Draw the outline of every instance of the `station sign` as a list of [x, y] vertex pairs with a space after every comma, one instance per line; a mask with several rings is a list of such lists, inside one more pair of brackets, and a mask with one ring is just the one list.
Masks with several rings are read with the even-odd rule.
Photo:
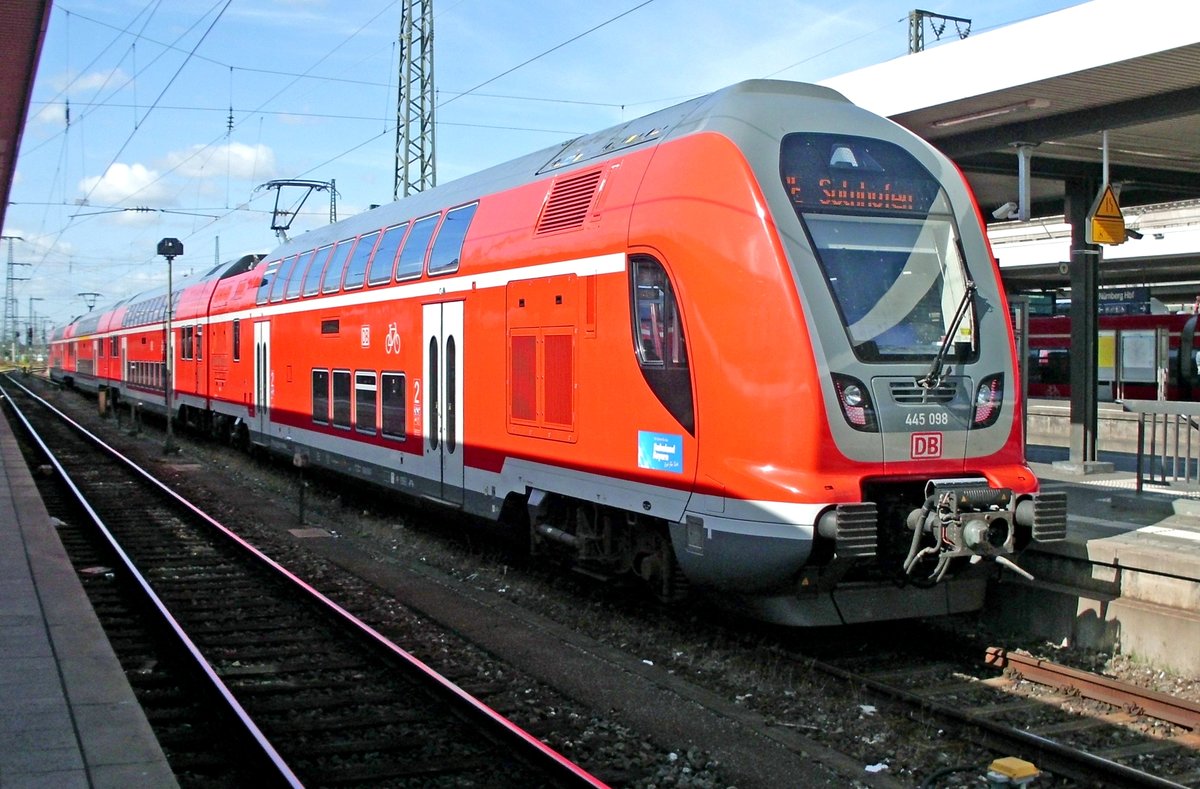
[[1098, 315], [1108, 315], [1149, 314], [1151, 297], [1149, 286], [1133, 286], [1098, 290]]
[[1085, 241], [1090, 244], [1098, 244], [1119, 245], [1127, 240], [1124, 218], [1111, 185], [1106, 184], [1097, 197], [1088, 214], [1085, 230]]

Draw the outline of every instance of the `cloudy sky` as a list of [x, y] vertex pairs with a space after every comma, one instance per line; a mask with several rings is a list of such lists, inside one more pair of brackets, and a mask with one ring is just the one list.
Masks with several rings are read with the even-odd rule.
[[[397, 41], [401, 4], [377, 0], [63, 0], [55, 2], [35, 84], [3, 234], [22, 237], [12, 245], [20, 280], [15, 288], [23, 324], [29, 309], [60, 324], [87, 310], [82, 293], [98, 293], [101, 306], [166, 281], [165, 263], [153, 253], [159, 238], [177, 236], [186, 248], [175, 264], [176, 277], [277, 244], [269, 223], [276, 193], [257, 188], [273, 178], [336, 181], [338, 215], [343, 218], [392, 198], [394, 172]], [[906, 54], [910, 0], [844, 0], [840, 3], [768, 0], [434, 0], [437, 170], [440, 183], [751, 77], [817, 81]], [[1076, 4], [1078, 0], [944, 0], [930, 10], [971, 19], [971, 35]], [[329, 221], [328, 196], [314, 193], [294, 222], [293, 234]], [[958, 39], [952, 23], [938, 36], [926, 27], [928, 47]]]

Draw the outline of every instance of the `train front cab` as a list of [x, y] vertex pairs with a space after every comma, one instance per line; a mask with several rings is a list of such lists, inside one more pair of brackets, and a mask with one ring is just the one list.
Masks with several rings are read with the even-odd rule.
[[[717, 590], [756, 617], [791, 625], [822, 625], [945, 614], [980, 608], [987, 578], [1034, 540], [1049, 541], [1065, 537], [1065, 499], [1041, 492], [1023, 457], [1013, 340], [1003, 293], [973, 202], [958, 171], [931, 150], [850, 106], [832, 104], [823, 119], [833, 128], [870, 129], [857, 134], [829, 131], [789, 134], [777, 145], [745, 148], [765, 193], [800, 300], [815, 380], [778, 383], [773, 404], [761, 398], [746, 413], [754, 413], [765, 433], [724, 447], [737, 452], [753, 440], [759, 448], [757, 483], [734, 481], [728, 458], [708, 463], [684, 518], [671, 527], [676, 556], [690, 579]], [[711, 446], [704, 385], [699, 384], [699, 445]], [[796, 357], [794, 367], [802, 372], [809, 362]]]

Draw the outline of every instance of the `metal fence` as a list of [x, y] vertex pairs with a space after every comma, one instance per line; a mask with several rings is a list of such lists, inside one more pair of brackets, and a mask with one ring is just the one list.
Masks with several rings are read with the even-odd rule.
[[1200, 485], [1200, 403], [1169, 401], [1124, 400], [1124, 410], [1138, 414], [1136, 490], [1141, 493], [1144, 485], [1191, 484]]

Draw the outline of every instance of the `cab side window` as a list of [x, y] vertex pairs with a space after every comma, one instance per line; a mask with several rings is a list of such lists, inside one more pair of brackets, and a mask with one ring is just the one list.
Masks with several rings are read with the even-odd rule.
[[666, 269], [658, 260], [648, 256], [635, 256], [630, 259], [630, 276], [634, 343], [643, 376], [652, 391], [677, 421], [690, 433], [694, 433], [694, 410], [686, 341], [679, 304]]

